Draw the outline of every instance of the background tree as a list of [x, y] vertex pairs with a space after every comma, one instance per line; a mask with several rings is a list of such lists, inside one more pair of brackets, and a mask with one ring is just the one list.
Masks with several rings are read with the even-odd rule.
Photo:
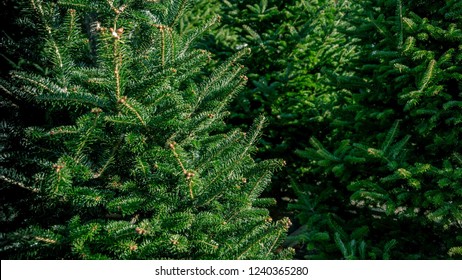
[[[298, 238], [308, 243], [308, 257], [319, 255], [325, 258], [350, 258], [437, 259], [460, 258], [462, 234], [461, 227], [461, 194], [462, 176], [460, 114], [461, 94], [462, 22], [460, 1], [365, 1], [346, 18], [351, 24], [344, 34], [358, 46], [359, 57], [348, 65], [348, 69], [354, 76], [332, 75], [332, 79], [346, 103], [333, 115], [328, 134], [324, 138], [314, 137], [310, 140], [312, 147], [299, 151], [300, 156], [307, 159], [307, 167], [318, 179], [311, 186], [300, 190], [300, 200], [293, 206], [300, 211], [299, 219], [307, 226]], [[329, 241], [325, 247], [316, 239], [320, 236]]]
[[[25, 103], [42, 112], [43, 118], [35, 125], [26, 122], [16, 136], [5, 128], [2, 141], [0, 178], [2, 182], [2, 236], [1, 251], [4, 258], [141, 259], [266, 259], [290, 257], [290, 251], [279, 249], [290, 223], [288, 219], [273, 222], [266, 207], [275, 200], [258, 197], [269, 182], [273, 171], [281, 166], [281, 161], [270, 160], [255, 162], [251, 157], [265, 120], [258, 117], [249, 133], [227, 129], [223, 121], [227, 114], [225, 108], [246, 83], [245, 67], [238, 63], [248, 51], [243, 49], [218, 66], [205, 70], [210, 63], [210, 53], [194, 47], [201, 34], [216, 22], [216, 18], [193, 29], [176, 32], [176, 28], [187, 6], [187, 1], [54, 1], [33, 0], [26, 4], [20, 22], [30, 23], [39, 34], [37, 68], [33, 69], [20, 67], [0, 82], [3, 102], [15, 110]], [[20, 147], [10, 145], [13, 136], [18, 137], [24, 145]]]

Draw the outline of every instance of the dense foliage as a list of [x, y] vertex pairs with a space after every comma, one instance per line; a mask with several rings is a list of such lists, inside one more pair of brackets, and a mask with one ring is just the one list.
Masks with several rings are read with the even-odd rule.
[[[3, 58], [13, 71], [8, 74], [2, 69], [0, 104], [3, 113], [0, 138], [1, 224], [1, 253], [9, 258], [139, 258], [254, 259], [291, 258], [289, 247], [296, 247], [296, 258], [321, 259], [460, 259], [462, 255], [462, 116], [462, 2], [457, 0], [367, 0], [363, 1], [333, 0], [272, 0], [46, 1], [32, 0], [28, 9], [3, 11], [15, 15], [17, 28], [8, 23], [1, 41]], [[289, 214], [295, 223], [284, 238], [291, 223], [287, 218], [271, 221]], [[259, 198], [261, 192], [278, 200]]]
[[[325, 138], [311, 137], [312, 147], [298, 152], [301, 156], [310, 161], [310, 172], [319, 176], [312, 188], [305, 188], [297, 207], [301, 210], [300, 219], [307, 224], [306, 239], [312, 241], [310, 235], [326, 233], [324, 238], [335, 241], [345, 258], [394, 258], [403, 259], [460, 257], [462, 241], [462, 183], [462, 173], [460, 111], [462, 87], [462, 18], [460, 1], [365, 1], [349, 15], [350, 27], [344, 33], [358, 46], [359, 56], [349, 64], [349, 72], [355, 72], [353, 76], [335, 76], [332, 80], [347, 102], [334, 115], [329, 134]], [[314, 251], [324, 248], [324, 257], [332, 257], [327, 247], [319, 247], [319, 242], [310, 242]], [[322, 195], [311, 200], [310, 192], [321, 189]]]
[[[226, 106], [246, 83], [245, 67], [238, 63], [248, 50], [237, 52], [224, 63], [211, 65], [209, 52], [196, 48], [196, 42], [203, 32], [215, 23], [216, 17], [207, 22], [198, 23], [196, 28], [176, 32], [176, 28], [187, 6], [187, 1], [47, 1], [33, 0], [25, 4], [17, 21], [23, 28], [32, 27], [38, 32], [36, 48], [37, 60], [26, 64], [39, 67], [17, 67], [7, 78], [0, 80], [2, 107], [8, 107], [10, 115], [2, 118], [1, 165], [0, 173], [2, 200], [0, 221], [2, 225], [0, 250], [4, 258], [127, 259], [269, 259], [290, 257], [290, 251], [279, 248], [290, 225], [288, 218], [273, 222], [266, 207], [274, 203], [273, 199], [258, 198], [271, 179], [272, 171], [281, 167], [282, 161], [272, 160], [255, 162], [251, 157], [265, 121], [259, 117], [248, 133], [225, 128]], [[10, 60], [24, 59], [15, 53]]]

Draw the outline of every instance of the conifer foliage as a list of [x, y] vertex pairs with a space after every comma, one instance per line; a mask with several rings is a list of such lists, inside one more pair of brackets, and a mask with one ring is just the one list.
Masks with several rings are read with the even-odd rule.
[[[209, 69], [211, 54], [194, 46], [198, 37], [216, 22], [217, 18], [179, 34], [175, 29], [189, 3], [185, 0], [147, 1], [98, 1], [76, 0], [50, 1], [32, 0], [26, 3], [22, 22], [34, 25], [42, 40], [38, 52], [47, 62], [36, 71], [14, 70], [8, 78], [1, 81], [2, 103], [14, 106], [29, 104], [37, 111], [43, 112], [43, 118], [32, 125], [26, 121], [14, 127], [9, 120], [2, 122], [1, 172], [2, 190], [2, 233], [1, 254], [7, 258], [130, 259], [267, 259], [290, 257], [290, 251], [279, 249], [290, 223], [288, 218], [273, 222], [266, 207], [273, 203], [273, 199], [258, 198], [282, 162], [273, 160], [256, 162], [251, 157], [265, 121], [258, 117], [249, 133], [225, 129], [226, 106], [246, 84], [245, 68], [238, 61], [249, 52], [245, 48], [214, 69]], [[9, 145], [15, 139], [21, 139], [21, 145]]]
[[[462, 90], [462, 22], [460, 1], [385, 1], [364, 1], [353, 11], [348, 19], [351, 25], [344, 33], [358, 46], [359, 57], [350, 64], [353, 76], [333, 76], [333, 80], [346, 102], [335, 114], [330, 133], [324, 139], [310, 138], [311, 148], [299, 151], [300, 156], [309, 160], [308, 168], [320, 179], [300, 193], [301, 199], [294, 207], [300, 210], [300, 218], [306, 226], [306, 231], [299, 237], [308, 243], [310, 256], [319, 255], [326, 258], [394, 258], [405, 259], [460, 258], [462, 239], [462, 194], [461, 190], [462, 180], [460, 109]], [[325, 243], [333, 242], [335, 248]]]

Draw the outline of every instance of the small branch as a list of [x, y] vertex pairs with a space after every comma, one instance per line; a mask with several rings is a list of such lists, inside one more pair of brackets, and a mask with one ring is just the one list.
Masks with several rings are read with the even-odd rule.
[[273, 251], [280, 238], [281, 234], [281, 230], [278, 230], [278, 234], [276, 238], [275, 238], [273, 243], [268, 250], [266, 254], [266, 256], [269, 256]]
[[215, 244], [212, 244], [201, 240], [198, 242], [200, 242], [208, 246], [210, 246], [214, 249], [216, 249], [214, 250], [218, 249], [219, 246]]
[[54, 92], [51, 88], [44, 84], [32, 79], [22, 75], [16, 74], [18, 73], [13, 73], [12, 76], [14, 78], [16, 78], [24, 80], [29, 82], [43, 89], [44, 89], [49, 92], [52, 93]]
[[175, 145], [176, 143], [174, 142], [172, 143], [170, 143], [169, 146], [178, 162], [184, 174], [188, 173], [187, 172], [187, 171], [181, 161], [178, 154], [175, 149]]
[[57, 241], [52, 239], [40, 237], [38, 236], [36, 236], [35, 239], [43, 242], [51, 244], [55, 244]]
[[39, 192], [39, 190], [35, 188], [31, 188], [24, 185], [23, 183], [15, 181], [12, 179], [8, 178], [3, 175], [0, 175], [0, 179], [11, 184], [24, 189], [31, 191], [35, 193]]
[[99, 178], [104, 172], [113, 160], [116, 152], [118, 151], [123, 139], [123, 136], [121, 136], [117, 144], [116, 145], [113, 149], [109, 158], [106, 162], [96, 174], [94, 174], [93, 178]]
[[175, 149], [175, 142], [173, 142], [169, 144], [169, 146], [178, 162], [182, 170], [182, 171], [186, 178], [186, 180], [188, 183], [189, 192], [191, 199], [194, 199], [194, 193], [193, 195], [192, 185], [193, 181], [192, 179], [195, 175], [194, 173], [187, 170], [185, 168], [178, 154]]
[[117, 23], [120, 15], [127, 7], [124, 5], [118, 8], [114, 7], [113, 3], [111, 1], [107, 1], [111, 9], [114, 11], [115, 15], [113, 23], [113, 27], [110, 30], [114, 39], [113, 51], [114, 61], [114, 72], [116, 83], [116, 99], [119, 100], [121, 96], [121, 91], [120, 72], [120, 68], [122, 64], [122, 55], [119, 49], [119, 44], [120, 36], [123, 31], [123, 28], [117, 28]]
[[92, 125], [85, 133], [85, 137], [81, 143], [79, 144], [78, 149], [75, 155], [74, 159], [77, 163], [78, 161], [78, 156], [83, 153], [83, 149], [84, 149], [87, 142], [90, 137], [92, 130], [94, 130], [97, 125], [97, 120], [98, 122], [99, 115], [96, 115]]
[[189, 178], [189, 182], [188, 186], [191, 199], [194, 199], [194, 196], [192, 188], [192, 184], [193, 182], [192, 177], [190, 180]]
[[160, 28], [162, 36], [161, 37], [161, 41], [162, 57], [162, 67], [165, 67], [165, 35], [163, 27], [161, 30]]
[[168, 33], [170, 36], [171, 43], [172, 49], [172, 56], [175, 56], [175, 42], [173, 37], [173, 33], [171, 28], [168, 29]]
[[174, 18], [170, 24], [171, 29], [175, 24], [178, 19], [179, 19], [182, 12], [185, 8], [187, 4], [188, 0], [183, 0], [179, 7], [177, 12]]
[[136, 109], [131, 106], [131, 105], [127, 103], [127, 96], [126, 98], [125, 96], [119, 99], [118, 98], [118, 102], [122, 104], [128, 108], [131, 111], [135, 114], [142, 124], [144, 126], [146, 126], [146, 124], [142, 117], [141, 116]]
[[114, 54], [114, 71], [116, 86], [116, 99], [119, 100], [121, 95], [121, 91], [120, 72], [120, 67], [122, 63], [122, 57], [119, 51], [118, 50], [118, 43], [117, 45], [118, 40], [114, 40], [114, 51], [113, 56]]
[[236, 259], [238, 260], [242, 260], [242, 259], [248, 251], [250, 251], [251, 248], [263, 240], [265, 236], [261, 236], [259, 239], [252, 243], [248, 246], [247, 247], [243, 252], [238, 255]]
[[44, 13], [43, 8], [40, 2], [33, 0], [35, 1], [31, 1], [34, 8], [38, 13], [40, 16], [44, 26], [52, 42], [54, 50], [55, 51], [58, 62], [59, 65], [58, 65], [61, 70], [63, 69], [63, 61], [60, 50], [59, 49], [55, 39], [54, 39], [51, 26], [50, 25], [47, 21]]
[[67, 39], [67, 41], [69, 41], [71, 40], [72, 30], [73, 32], [76, 16], [76, 10], [72, 9], [71, 10], [70, 8], [69, 13], [71, 17], [69, 29]]
[[166, 27], [162, 25], [161, 25], [158, 27], [161, 33], [161, 55], [162, 67], [165, 67], [165, 35], [164, 30]]

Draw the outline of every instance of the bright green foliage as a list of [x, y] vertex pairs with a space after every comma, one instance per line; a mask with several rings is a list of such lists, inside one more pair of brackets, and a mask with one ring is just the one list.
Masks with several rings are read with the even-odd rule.
[[[209, 20], [218, 17], [220, 18], [220, 1], [216, 0], [205, 1], [199, 0], [190, 0], [188, 2], [189, 8], [185, 12], [185, 13], [179, 20], [178, 29], [180, 33], [182, 33], [194, 27], [200, 26], [199, 24], [205, 20]], [[213, 30], [221, 29], [221, 25], [216, 25], [210, 29]], [[200, 39], [204, 41], [204, 38]]]
[[[31, 0], [24, 18], [40, 32], [43, 49], [37, 50], [48, 62], [41, 67], [47, 71], [13, 70], [9, 79], [1, 80], [2, 103], [13, 107], [28, 103], [37, 111], [45, 112], [45, 117], [33, 125], [25, 121], [26, 128], [12, 134], [8, 120], [2, 123], [2, 139], [0, 179], [2, 183], [2, 236], [1, 251], [3, 258], [100, 259], [269, 259], [290, 257], [290, 251], [279, 249], [290, 223], [288, 219], [273, 222], [266, 207], [274, 203], [273, 199], [258, 198], [269, 182], [273, 171], [281, 166], [281, 162], [272, 160], [256, 162], [251, 158], [265, 121], [259, 117], [248, 134], [237, 130], [225, 130], [224, 120], [227, 105], [246, 83], [245, 68], [238, 62], [249, 50], [243, 49], [215, 68], [205, 70], [210, 63], [210, 53], [195, 48], [195, 43], [201, 34], [215, 23], [215, 19], [179, 34], [175, 31], [187, 5], [186, 0], [154, 1], [91, 1], [81, 0], [49, 1]], [[22, 142], [22, 147], [9, 145], [18, 137]]]
[[[462, 22], [460, 1], [362, 1], [360, 7], [352, 10], [348, 18], [351, 27], [344, 32], [358, 46], [359, 58], [351, 63], [352, 76], [333, 75], [333, 80], [346, 103], [334, 114], [329, 133], [325, 138], [311, 138], [311, 148], [300, 150], [298, 155], [310, 161], [307, 170], [319, 178], [311, 187], [298, 189], [301, 199], [293, 207], [300, 210], [299, 218], [308, 228], [298, 239], [306, 242], [312, 254], [325, 258], [339, 258], [338, 251], [328, 246], [334, 241], [345, 258], [364, 258], [433, 259], [460, 258], [462, 238], [462, 164], [460, 140], [462, 136], [460, 107], [462, 92]], [[339, 227], [330, 224], [326, 216], [337, 222]], [[324, 233], [322, 240], [313, 239], [320, 233]]]
[[268, 115], [270, 122], [269, 135], [264, 138], [268, 143], [268, 148], [275, 149], [276, 153], [285, 154], [296, 146], [301, 136], [300, 130], [313, 125], [313, 132], [322, 127], [322, 123], [328, 120], [334, 97], [330, 92], [320, 71], [325, 68], [335, 72], [342, 72], [343, 64], [352, 53], [345, 39], [337, 30], [342, 27], [342, 20], [349, 5], [348, 0], [340, 4], [330, 0], [316, 1], [285, 1], [255, 0], [253, 1], [223, 1], [223, 27], [217, 35], [217, 45], [210, 47], [213, 53], [231, 53], [237, 49], [248, 47], [253, 51], [248, 64], [250, 84], [236, 101], [233, 108], [235, 122], [247, 119], [262, 112]]

